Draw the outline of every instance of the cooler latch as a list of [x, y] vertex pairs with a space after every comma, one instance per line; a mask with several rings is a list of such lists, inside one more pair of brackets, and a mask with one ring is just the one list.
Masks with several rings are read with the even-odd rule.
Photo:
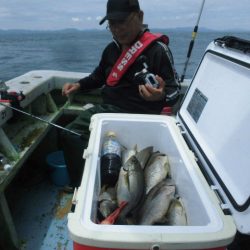
[[192, 145], [189, 140], [188, 135], [186, 131], [182, 125], [180, 124], [182, 123], [176, 123], [177, 127], [179, 128], [180, 132], [184, 139], [189, 149], [192, 153], [193, 157], [194, 157], [195, 161], [198, 161], [198, 159], [192, 146]]
[[180, 131], [182, 135], [185, 134], [186, 134], [186, 132], [182, 125], [178, 122], [176, 124]]
[[229, 205], [226, 203], [225, 202], [222, 197], [222, 196], [219, 191], [218, 187], [214, 185], [209, 186], [211, 187], [211, 188], [214, 192], [218, 199], [220, 203], [221, 204], [219, 204], [225, 215], [231, 215], [231, 213]]
[[92, 154], [92, 152], [87, 148], [88, 149], [84, 149], [83, 154], [83, 159], [85, 159], [85, 160], [91, 156]]

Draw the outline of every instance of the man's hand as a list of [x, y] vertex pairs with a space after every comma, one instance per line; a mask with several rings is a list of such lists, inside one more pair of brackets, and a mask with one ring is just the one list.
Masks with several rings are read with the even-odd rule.
[[62, 89], [62, 94], [63, 96], [67, 96], [68, 98], [69, 94], [70, 94], [79, 90], [80, 88], [80, 84], [78, 83], [65, 83]]
[[165, 97], [165, 83], [163, 79], [160, 76], [156, 75], [156, 80], [158, 81], [159, 85], [159, 87], [158, 88], [154, 88], [148, 84], [143, 85], [139, 85], [139, 92], [142, 98], [146, 100], [147, 101], [156, 101], [163, 100]]

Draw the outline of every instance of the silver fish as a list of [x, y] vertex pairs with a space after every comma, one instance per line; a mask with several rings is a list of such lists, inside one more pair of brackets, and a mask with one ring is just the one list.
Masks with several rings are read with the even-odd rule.
[[153, 147], [151, 146], [149, 147], [147, 147], [143, 149], [136, 154], [136, 156], [141, 165], [142, 169], [144, 169], [146, 165], [146, 164], [150, 157], [153, 151]]
[[144, 184], [144, 180], [143, 171], [139, 162], [135, 156], [131, 156], [129, 159], [121, 169], [120, 171], [118, 180], [117, 185], [117, 196], [118, 206], [124, 201], [129, 202], [123, 210], [121, 216], [125, 217], [127, 213], [129, 213], [139, 202], [143, 194]]
[[152, 225], [161, 221], [164, 217], [174, 196], [175, 192], [175, 186], [173, 185], [169, 185], [169, 183], [167, 179], [166, 179], [161, 182], [157, 184], [154, 188], [152, 188], [146, 197], [146, 198], [140, 210], [139, 215], [139, 219], [138, 224], [143, 225]]
[[147, 165], [151, 165], [153, 161], [154, 161], [156, 156], [162, 155], [166, 155], [158, 151], [157, 151], [155, 152], [154, 152], [151, 154], [149, 159]]
[[187, 218], [186, 213], [183, 202], [181, 198], [177, 198], [179, 199], [173, 199], [167, 212], [166, 217], [166, 224], [168, 225], [183, 226], [187, 225]]
[[108, 188], [104, 187], [103, 187], [99, 196], [99, 210], [103, 217], [105, 218], [109, 216], [117, 207], [116, 192], [115, 188], [109, 187]]
[[166, 178], [170, 170], [170, 165], [168, 159], [168, 158], [166, 155], [158, 153], [159, 154], [154, 154], [150, 159], [148, 164], [147, 165], [144, 170], [145, 182], [145, 190], [146, 194], [156, 185]]
[[122, 151], [122, 165], [124, 165], [129, 158], [133, 155], [134, 155], [138, 152], [137, 149], [137, 145], [136, 145], [131, 149], [124, 148]]

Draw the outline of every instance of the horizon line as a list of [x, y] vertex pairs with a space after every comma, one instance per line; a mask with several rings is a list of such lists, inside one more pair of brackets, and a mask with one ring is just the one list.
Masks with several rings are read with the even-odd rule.
[[[82, 28], [84, 29], [76, 28], [69, 28], [51, 29], [34, 29], [16, 28], [0, 28], [0, 31], [26, 31], [30, 32], [35, 31], [45, 32], [62, 31], [68, 30], [83, 31], [104, 31], [107, 29], [95, 28]], [[241, 29], [215, 29], [204, 27], [199, 27], [198, 33], [199, 32], [205, 31], [224, 32], [249, 32], [249, 30]], [[193, 31], [193, 26], [187, 27], [183, 26], [185, 27], [174, 27], [170, 28], [170, 27], [167, 28], [151, 27], [150, 30], [172, 30], [189, 31]]]

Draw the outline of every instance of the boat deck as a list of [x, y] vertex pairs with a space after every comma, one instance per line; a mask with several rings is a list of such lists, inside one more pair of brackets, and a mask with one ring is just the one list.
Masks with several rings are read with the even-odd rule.
[[25, 178], [19, 178], [8, 192], [9, 203], [17, 233], [20, 245], [20, 250], [33, 250], [38, 249], [43, 250], [54, 249], [61, 250], [65, 249], [69, 250], [73, 249], [73, 245], [72, 241], [69, 237], [67, 227], [67, 215], [71, 208], [72, 193], [70, 194], [63, 192], [61, 187], [55, 186], [50, 180], [48, 174], [41, 176], [36, 176], [34, 171], [33, 176], [29, 176], [30, 181], [25, 180]]
[[[18, 93], [22, 90], [26, 97], [22, 102], [21, 106], [27, 113], [31, 113], [42, 119], [47, 121], [47, 123], [33, 118], [24, 114], [15, 113], [10, 109], [2, 105], [0, 107], [0, 152], [7, 158], [8, 162], [12, 167], [8, 170], [0, 170], [0, 220], [1, 224], [0, 247], [5, 250], [19, 249], [20, 238], [25, 246], [25, 240], [30, 235], [34, 235], [40, 231], [45, 232], [42, 234], [45, 239], [53, 233], [47, 233], [33, 225], [30, 221], [24, 221], [20, 223], [14, 219], [14, 213], [21, 211], [32, 215], [31, 208], [37, 205], [40, 210], [36, 217], [39, 223], [39, 218], [44, 218], [41, 224], [45, 227], [49, 225], [49, 211], [54, 211], [56, 205], [63, 196], [58, 193], [50, 196], [51, 204], [46, 199], [47, 191], [60, 192], [53, 187], [40, 189], [44, 194], [37, 195], [33, 193], [36, 189], [30, 191], [17, 188], [13, 193], [17, 197], [12, 199], [11, 190], [15, 187], [14, 183], [16, 178], [19, 178], [20, 174], [27, 162], [33, 160], [31, 169], [37, 170], [37, 164], [41, 170], [41, 165], [46, 165], [45, 159], [47, 154], [52, 152], [58, 150], [57, 131], [49, 124], [52, 122], [65, 126], [65, 124], [60, 122], [61, 117], [68, 117], [77, 114], [84, 104], [81, 96], [75, 96], [69, 99], [61, 97], [61, 88], [64, 82], [73, 82], [87, 74], [50, 71], [33, 71], [11, 80], [6, 83], [9, 87], [9, 91], [14, 91]], [[100, 97], [96, 97], [96, 93], [91, 93], [85, 96], [87, 102], [99, 101]], [[26, 236], [22, 235], [27, 231], [22, 228], [17, 229], [19, 223], [32, 228]], [[51, 223], [58, 229], [63, 228], [67, 230], [66, 217], [64, 226]], [[24, 203], [18, 205], [18, 201], [23, 199]], [[23, 204], [28, 204], [31, 202], [30, 206], [23, 207]], [[36, 242], [41, 242], [41, 239], [34, 238]], [[34, 175], [28, 181], [32, 180], [38, 176]], [[21, 220], [22, 216], [17, 215], [18, 220]], [[30, 217], [22, 215], [25, 220]], [[45, 249], [62, 249], [46, 247]], [[44, 197], [44, 201], [40, 201], [40, 197]], [[34, 248], [27, 249], [40, 249], [41, 246]], [[49, 205], [54, 206], [49, 210]], [[32, 217], [31, 222], [36, 221]], [[13, 205], [11, 207], [11, 201], [13, 201]], [[18, 193], [23, 190], [22, 194]], [[21, 184], [25, 184], [26, 180]]]

